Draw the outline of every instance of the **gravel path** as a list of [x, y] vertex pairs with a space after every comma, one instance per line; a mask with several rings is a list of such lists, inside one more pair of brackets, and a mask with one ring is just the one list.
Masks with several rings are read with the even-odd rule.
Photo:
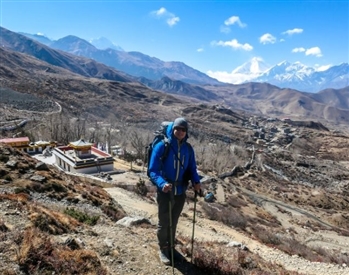
[[[223, 241], [227, 242], [236, 241], [244, 244], [252, 251], [268, 261], [274, 262], [282, 265], [285, 269], [309, 275], [349, 275], [349, 268], [345, 266], [341, 266], [332, 264], [312, 262], [306, 260], [295, 255], [291, 256], [280, 251], [266, 246], [229, 227], [214, 221], [206, 219], [198, 216], [195, 228], [195, 235], [196, 239], [204, 241]], [[141, 216], [149, 218], [155, 225], [157, 217], [157, 211], [155, 202], [143, 200], [133, 193], [117, 187], [106, 188], [107, 192], [120, 203], [127, 213], [131, 216]], [[187, 218], [181, 217], [178, 227], [179, 234], [186, 236], [191, 236], [192, 230], [192, 204], [186, 204], [183, 212]]]

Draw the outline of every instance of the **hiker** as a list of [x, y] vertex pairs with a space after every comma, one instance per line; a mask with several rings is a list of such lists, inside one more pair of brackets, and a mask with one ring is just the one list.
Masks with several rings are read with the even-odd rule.
[[178, 220], [183, 208], [185, 201], [188, 181], [183, 177], [187, 174], [193, 186], [195, 192], [200, 192], [201, 188], [200, 179], [197, 170], [196, 162], [193, 147], [187, 142], [188, 136], [188, 124], [185, 118], [176, 118], [174, 122], [170, 122], [166, 132], [169, 144], [169, 149], [166, 158], [162, 159], [165, 148], [165, 142], [160, 142], [155, 145], [150, 159], [149, 168], [149, 173], [151, 180], [157, 187], [158, 219], [157, 237], [160, 251], [159, 250], [160, 261], [168, 266], [171, 262], [170, 257], [174, 258], [178, 259], [183, 257], [174, 248], [175, 236]]

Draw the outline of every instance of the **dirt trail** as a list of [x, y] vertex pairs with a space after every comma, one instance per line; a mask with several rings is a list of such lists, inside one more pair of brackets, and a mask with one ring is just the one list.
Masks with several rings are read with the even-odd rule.
[[[247, 246], [252, 252], [256, 253], [267, 261], [271, 261], [279, 264], [289, 271], [297, 271], [309, 275], [342, 275], [349, 274], [349, 268], [331, 264], [310, 262], [295, 255], [291, 256], [280, 251], [266, 246], [233, 229], [218, 222], [206, 219], [198, 214], [196, 219], [195, 232], [195, 239], [205, 241], [239, 242]], [[107, 192], [115, 199], [116, 199], [130, 216], [141, 216], [150, 219], [154, 225], [157, 221], [157, 208], [155, 201], [145, 200], [133, 193], [124, 189], [116, 187], [106, 188]], [[181, 218], [178, 225], [178, 233], [181, 235], [191, 237], [193, 223], [192, 225], [193, 203], [185, 205], [183, 212], [184, 214]], [[268, 205], [267, 209], [271, 210], [277, 214], [277, 210], [273, 210], [271, 205]], [[286, 222], [287, 218], [282, 217]], [[130, 178], [124, 180], [127, 182]]]

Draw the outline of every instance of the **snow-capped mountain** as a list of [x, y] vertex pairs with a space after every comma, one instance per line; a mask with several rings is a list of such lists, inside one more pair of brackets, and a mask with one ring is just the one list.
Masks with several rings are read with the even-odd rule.
[[[251, 81], [253, 79], [259, 76], [271, 66], [269, 65], [262, 60], [264, 59], [257, 57], [255, 57], [250, 60], [249, 61], [244, 63], [240, 66], [233, 70], [230, 74], [226, 73], [227, 78], [226, 79], [222, 79], [222, 75], [220, 75], [220, 81], [234, 84], [238, 84]], [[216, 77], [214, 73], [215, 72], [210, 72], [210, 71], [206, 73], [211, 77]]]
[[270, 68], [270, 65], [269, 65], [263, 61], [264, 60], [258, 57], [254, 57], [249, 61], [245, 63], [233, 70], [232, 74], [250, 74], [259, 75], [265, 71], [269, 68]]
[[124, 51], [121, 47], [112, 42], [108, 39], [104, 37], [102, 37], [95, 39], [91, 39], [89, 42], [93, 45], [98, 49], [103, 50], [108, 49], [108, 48], [120, 51]]
[[280, 81], [284, 81], [301, 80], [308, 76], [312, 73], [314, 72], [314, 68], [308, 67], [304, 65], [299, 62], [296, 62], [292, 64], [286, 61], [284, 61], [272, 67], [261, 74], [255, 79], [259, 82], [266, 82], [271, 78], [273, 78]]
[[307, 92], [317, 92], [326, 88], [341, 88], [349, 86], [349, 63], [342, 63], [341, 65], [333, 66], [323, 71], [316, 71], [316, 69], [305, 65], [299, 62], [296, 62], [292, 64], [286, 61], [280, 63], [267, 70], [258, 76], [251, 79], [249, 81], [258, 82], [266, 82], [282, 88], [290, 88]]
[[318, 84], [321, 90], [329, 87], [332, 88], [337, 89], [349, 86], [349, 64], [347, 63], [342, 63], [342, 64], [334, 66], [331, 67], [324, 71], [317, 71], [312, 74], [312, 78], [313, 82]]

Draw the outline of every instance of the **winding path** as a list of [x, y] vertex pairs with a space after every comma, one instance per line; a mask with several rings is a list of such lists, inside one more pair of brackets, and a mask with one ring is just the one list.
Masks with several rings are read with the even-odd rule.
[[[296, 271], [302, 274], [313, 275], [349, 275], [349, 268], [337, 265], [324, 263], [312, 262], [306, 260], [295, 255], [291, 256], [276, 249], [268, 247], [229, 227], [218, 222], [206, 219], [199, 216], [195, 227], [195, 238], [199, 240], [208, 241], [222, 241], [226, 242], [235, 241], [245, 244], [251, 251], [257, 254], [267, 261], [275, 262], [281, 265], [286, 269], [290, 271]], [[133, 193], [117, 187], [112, 188], [106, 188], [106, 190], [114, 199], [118, 201], [125, 210], [130, 216], [139, 215], [149, 218], [154, 223], [156, 223], [157, 215], [156, 203], [144, 200]], [[178, 226], [178, 230], [181, 235], [190, 237], [192, 232], [192, 204], [186, 204], [183, 212], [187, 218], [181, 218]], [[286, 208], [285, 204], [281, 205]], [[267, 198], [263, 201], [267, 202]], [[296, 207], [293, 211], [297, 211]], [[276, 201], [270, 202], [275, 203]]]

